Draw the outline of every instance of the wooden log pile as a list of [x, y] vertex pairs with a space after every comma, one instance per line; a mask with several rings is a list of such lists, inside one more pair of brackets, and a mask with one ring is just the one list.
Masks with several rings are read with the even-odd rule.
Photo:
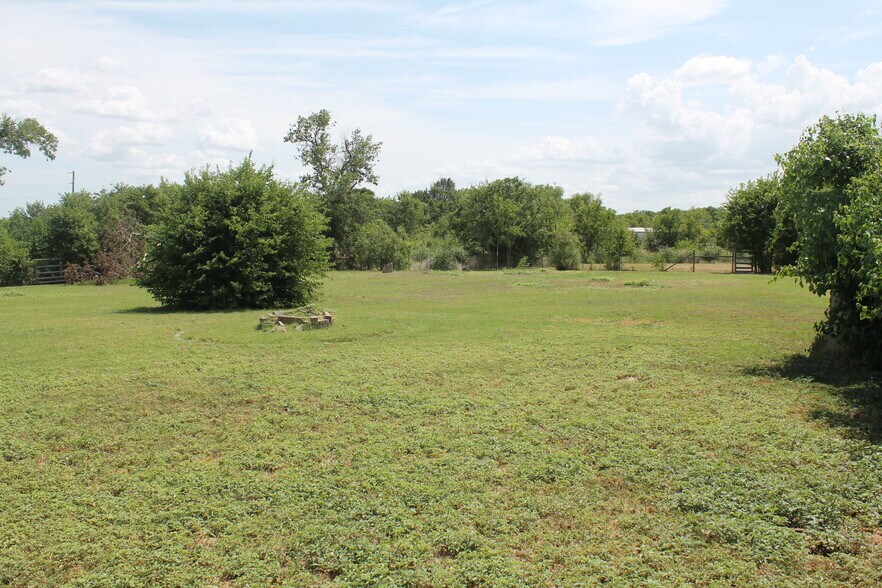
[[259, 328], [276, 327], [275, 330], [286, 333], [288, 325], [296, 325], [295, 330], [304, 330], [304, 328], [309, 328], [313, 329], [330, 327], [333, 323], [335, 319], [331, 313], [324, 311], [320, 315], [302, 316], [291, 314], [286, 311], [275, 311], [267, 315], [259, 317]]

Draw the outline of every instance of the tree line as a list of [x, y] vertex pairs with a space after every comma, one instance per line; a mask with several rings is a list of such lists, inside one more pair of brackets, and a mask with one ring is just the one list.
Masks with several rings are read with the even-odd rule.
[[[727, 225], [724, 208], [708, 207], [685, 210], [669, 207], [657, 212], [643, 211], [621, 214], [604, 206], [600, 195], [581, 193], [566, 197], [558, 186], [532, 184], [519, 178], [505, 178], [459, 189], [451, 178], [441, 178], [425, 189], [400, 193], [392, 198], [380, 198], [367, 188], [357, 187], [329, 197], [299, 185], [291, 187], [325, 216], [330, 266], [340, 269], [375, 269], [391, 262], [397, 268], [452, 269], [472, 258], [487, 269], [525, 265], [555, 264], [562, 269], [574, 269], [587, 262], [615, 268], [622, 256], [652, 260], [652, 253], [697, 249], [708, 254], [724, 254], [728, 245], [724, 237]], [[94, 267], [108, 237], [122, 231], [130, 235], [146, 236], [157, 224], [164, 210], [179, 199], [183, 183], [163, 182], [157, 186], [119, 184], [96, 193], [82, 191], [62, 195], [57, 203], [32, 202], [17, 208], [0, 221], [0, 285], [17, 285], [27, 282], [33, 259], [60, 258], [65, 265]], [[636, 241], [629, 226], [652, 228], [645, 242]]]
[[[698, 249], [709, 254], [722, 253], [726, 246], [725, 209], [712, 207], [683, 210], [674, 208], [618, 214], [604, 205], [600, 195], [586, 192], [566, 197], [561, 187], [530, 183], [515, 176], [458, 189], [451, 178], [441, 178], [425, 189], [401, 192], [392, 198], [379, 198], [368, 186], [378, 182], [374, 169], [382, 144], [357, 129], [335, 141], [330, 133], [334, 123], [326, 110], [298, 119], [283, 140], [293, 144], [307, 172], [296, 186], [289, 186], [324, 216], [330, 266], [339, 269], [373, 269], [391, 263], [398, 268], [453, 269], [470, 258], [482, 268], [553, 264], [560, 269], [576, 269], [584, 263], [597, 263], [615, 269], [623, 257], [671, 249]], [[165, 181], [158, 185], [133, 186], [120, 184], [93, 194], [84, 191], [62, 195], [58, 204], [28, 203], [0, 221], [0, 285], [26, 283], [33, 259], [59, 258], [70, 268], [66, 275], [72, 280], [106, 281], [126, 276], [126, 264], [137, 265], [137, 252], [146, 245], [147, 236], [168, 207], [175, 205], [184, 185]], [[638, 243], [628, 228], [632, 226], [650, 227], [647, 240]], [[124, 243], [127, 247], [124, 255], [112, 256]]]

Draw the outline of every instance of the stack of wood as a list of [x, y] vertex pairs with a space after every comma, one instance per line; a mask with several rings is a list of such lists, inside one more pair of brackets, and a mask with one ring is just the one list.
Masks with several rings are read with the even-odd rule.
[[299, 316], [287, 313], [286, 311], [275, 311], [267, 315], [259, 317], [260, 327], [276, 326], [278, 331], [286, 331], [288, 325], [297, 325], [295, 330], [303, 330], [304, 325], [310, 328], [323, 328], [331, 326], [334, 321], [333, 315], [327, 311], [323, 311], [321, 315], [303, 316]]

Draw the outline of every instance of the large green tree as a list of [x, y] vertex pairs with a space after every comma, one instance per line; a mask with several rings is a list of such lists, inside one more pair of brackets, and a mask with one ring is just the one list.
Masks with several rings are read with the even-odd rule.
[[734, 250], [745, 252], [752, 255], [755, 271], [763, 273], [771, 271], [774, 261], [774, 238], [777, 225], [776, 213], [780, 188], [780, 177], [775, 174], [743, 183], [729, 192], [725, 206], [725, 215], [721, 229], [721, 235], [724, 243]]
[[603, 206], [602, 202], [599, 196], [589, 193], [580, 193], [572, 196], [569, 201], [573, 219], [573, 231], [580, 240], [583, 261], [588, 262], [598, 261], [602, 259], [603, 251], [609, 230], [616, 217], [615, 212]]
[[87, 192], [82, 191], [76, 193], [63, 195], [59, 204], [49, 207], [46, 213], [47, 221], [47, 252], [49, 256], [61, 258], [63, 262], [79, 264], [92, 259], [99, 249], [101, 234], [98, 223], [95, 198]]
[[825, 321], [818, 325], [819, 331], [835, 337], [854, 354], [877, 366], [882, 365], [882, 282], [879, 277], [882, 272], [882, 206], [879, 199], [882, 191], [882, 137], [874, 116], [843, 114], [835, 118], [825, 117], [804, 132], [799, 143], [791, 150], [777, 158], [782, 169], [781, 198], [782, 214], [791, 217], [796, 229], [798, 257], [785, 273], [798, 277], [817, 295], [829, 295], [830, 301]]
[[513, 191], [519, 206], [519, 233], [515, 241], [516, 252], [520, 256], [525, 256], [531, 264], [535, 265], [544, 255], [548, 254], [556, 243], [556, 237], [570, 226], [569, 212], [563, 199], [563, 189], [557, 186], [523, 183], [523, 189]]
[[[58, 142], [56, 137], [34, 118], [28, 118], [17, 120], [2, 112], [0, 116], [0, 151], [23, 158], [30, 158], [32, 146], [36, 146], [49, 161], [55, 159]], [[4, 176], [9, 170], [5, 166], [0, 166], [0, 185], [4, 185]]]
[[277, 307], [303, 304], [313, 299], [327, 265], [327, 240], [323, 235], [326, 220], [315, 208], [309, 196], [297, 188], [274, 179], [272, 166], [258, 168], [249, 158], [225, 171], [205, 169], [188, 173], [182, 186], [164, 185], [160, 189], [168, 192], [168, 206], [164, 208], [149, 241], [148, 253], [140, 283], [165, 305], [199, 309], [250, 307]]
[[499, 268], [500, 250], [509, 247], [522, 232], [519, 199], [516, 193], [525, 189], [524, 183], [516, 178], [508, 178], [466, 189], [456, 221], [456, 229], [462, 241], [470, 251], [492, 254], [494, 267]]

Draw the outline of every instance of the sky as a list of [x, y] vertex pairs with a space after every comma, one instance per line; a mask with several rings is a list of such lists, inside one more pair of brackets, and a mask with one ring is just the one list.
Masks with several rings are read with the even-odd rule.
[[804, 129], [826, 113], [882, 111], [882, 0], [800, 1], [650, 0], [465, 1], [323, 0], [84, 0], [77, 2], [0, 0], [5, 25], [0, 43], [0, 111], [15, 117], [36, 117], [60, 138], [56, 161], [47, 161], [37, 152], [27, 161], [0, 153], [0, 164], [12, 169], [0, 191], [0, 217], [29, 201], [56, 202], [76, 171], [76, 188], [95, 192], [118, 183], [139, 184], [182, 180], [187, 170], [239, 162], [250, 153], [259, 164], [274, 164], [279, 178], [295, 180], [303, 173], [293, 146], [281, 140], [297, 117], [327, 108], [336, 122], [335, 136], [359, 128], [383, 143], [378, 165], [378, 197], [424, 188], [440, 177], [452, 177], [459, 187], [509, 176], [561, 186], [567, 195], [592, 191], [617, 211], [720, 205], [732, 187], [775, 170], [774, 154], [790, 150]]

